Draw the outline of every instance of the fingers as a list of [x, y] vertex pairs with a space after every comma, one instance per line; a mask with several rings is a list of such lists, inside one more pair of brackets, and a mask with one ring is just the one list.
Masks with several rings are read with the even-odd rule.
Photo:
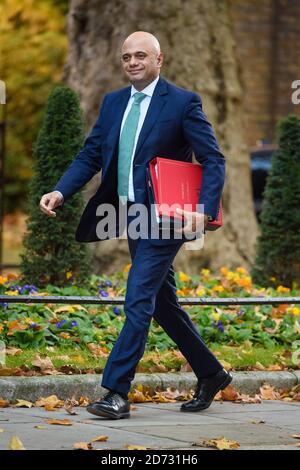
[[186, 222], [186, 224], [182, 227], [177, 229], [173, 229], [178, 233], [182, 233], [182, 232], [186, 234], [190, 233], [192, 234], [200, 232], [203, 232], [204, 226], [204, 215], [196, 212], [187, 211], [179, 208], [177, 208], [176, 211], [179, 214], [183, 215]]
[[42, 212], [46, 214], [47, 216], [52, 217], [56, 217], [56, 213], [53, 209], [57, 207], [59, 204], [60, 200], [59, 195], [53, 192], [43, 195], [40, 201], [40, 205], [39, 206]]

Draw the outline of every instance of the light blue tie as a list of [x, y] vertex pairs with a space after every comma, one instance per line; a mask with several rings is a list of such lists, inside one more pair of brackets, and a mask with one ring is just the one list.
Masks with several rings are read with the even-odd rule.
[[122, 201], [122, 202], [126, 202], [128, 195], [129, 174], [137, 129], [140, 115], [140, 103], [147, 95], [141, 92], [137, 92], [133, 95], [134, 101], [123, 126], [119, 141], [118, 156], [118, 194]]

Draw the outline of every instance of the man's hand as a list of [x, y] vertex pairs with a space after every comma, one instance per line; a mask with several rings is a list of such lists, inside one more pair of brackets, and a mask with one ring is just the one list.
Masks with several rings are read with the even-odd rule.
[[62, 196], [61, 195], [58, 191], [53, 191], [51, 192], [43, 195], [40, 201], [39, 208], [40, 206], [41, 211], [50, 217], [56, 217], [56, 212], [52, 210], [54, 209], [62, 204], [63, 200]]
[[183, 215], [187, 221], [187, 224], [181, 229], [174, 229], [178, 232], [184, 232], [186, 235], [189, 234], [202, 232], [206, 227], [208, 223], [208, 215], [196, 212], [192, 212], [184, 210], [177, 208], [176, 211], [179, 214]]

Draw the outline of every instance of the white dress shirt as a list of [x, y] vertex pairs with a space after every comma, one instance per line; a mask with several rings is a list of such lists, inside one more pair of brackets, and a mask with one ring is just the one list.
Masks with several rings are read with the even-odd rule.
[[[131, 159], [131, 164], [129, 176], [128, 195], [128, 200], [134, 202], [135, 200], [134, 190], [133, 183], [133, 161], [138, 140], [145, 118], [150, 104], [153, 93], [159, 79], [159, 75], [158, 77], [142, 90], [139, 92], [141, 92], [147, 95], [140, 103], [140, 113], [135, 139], [133, 151]], [[120, 134], [121, 134], [124, 124], [131, 107], [134, 100], [133, 95], [138, 92], [132, 84], [131, 91], [131, 95], [124, 113], [121, 125]]]
[[[140, 92], [144, 93], [146, 96], [140, 104], [140, 114], [136, 133], [133, 151], [131, 159], [131, 164], [129, 176], [128, 195], [128, 200], [134, 203], [135, 199], [133, 184], [133, 161], [138, 139], [146, 116], [151, 100], [155, 88], [159, 79], [159, 75], [158, 77], [142, 90]], [[134, 100], [133, 95], [138, 91], [132, 84], [131, 89], [131, 96], [128, 101], [127, 106], [124, 113], [121, 125], [120, 134], [121, 134], [124, 124], [131, 107]], [[62, 203], [64, 198], [61, 192], [56, 190], [55, 192], [59, 193], [61, 195]]]

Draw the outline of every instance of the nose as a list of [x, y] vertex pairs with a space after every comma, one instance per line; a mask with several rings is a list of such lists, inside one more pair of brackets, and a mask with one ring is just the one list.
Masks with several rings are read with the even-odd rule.
[[130, 64], [129, 62], [130, 66], [132, 66], [137, 65], [138, 61], [136, 57], [135, 56], [131, 56], [130, 60]]

